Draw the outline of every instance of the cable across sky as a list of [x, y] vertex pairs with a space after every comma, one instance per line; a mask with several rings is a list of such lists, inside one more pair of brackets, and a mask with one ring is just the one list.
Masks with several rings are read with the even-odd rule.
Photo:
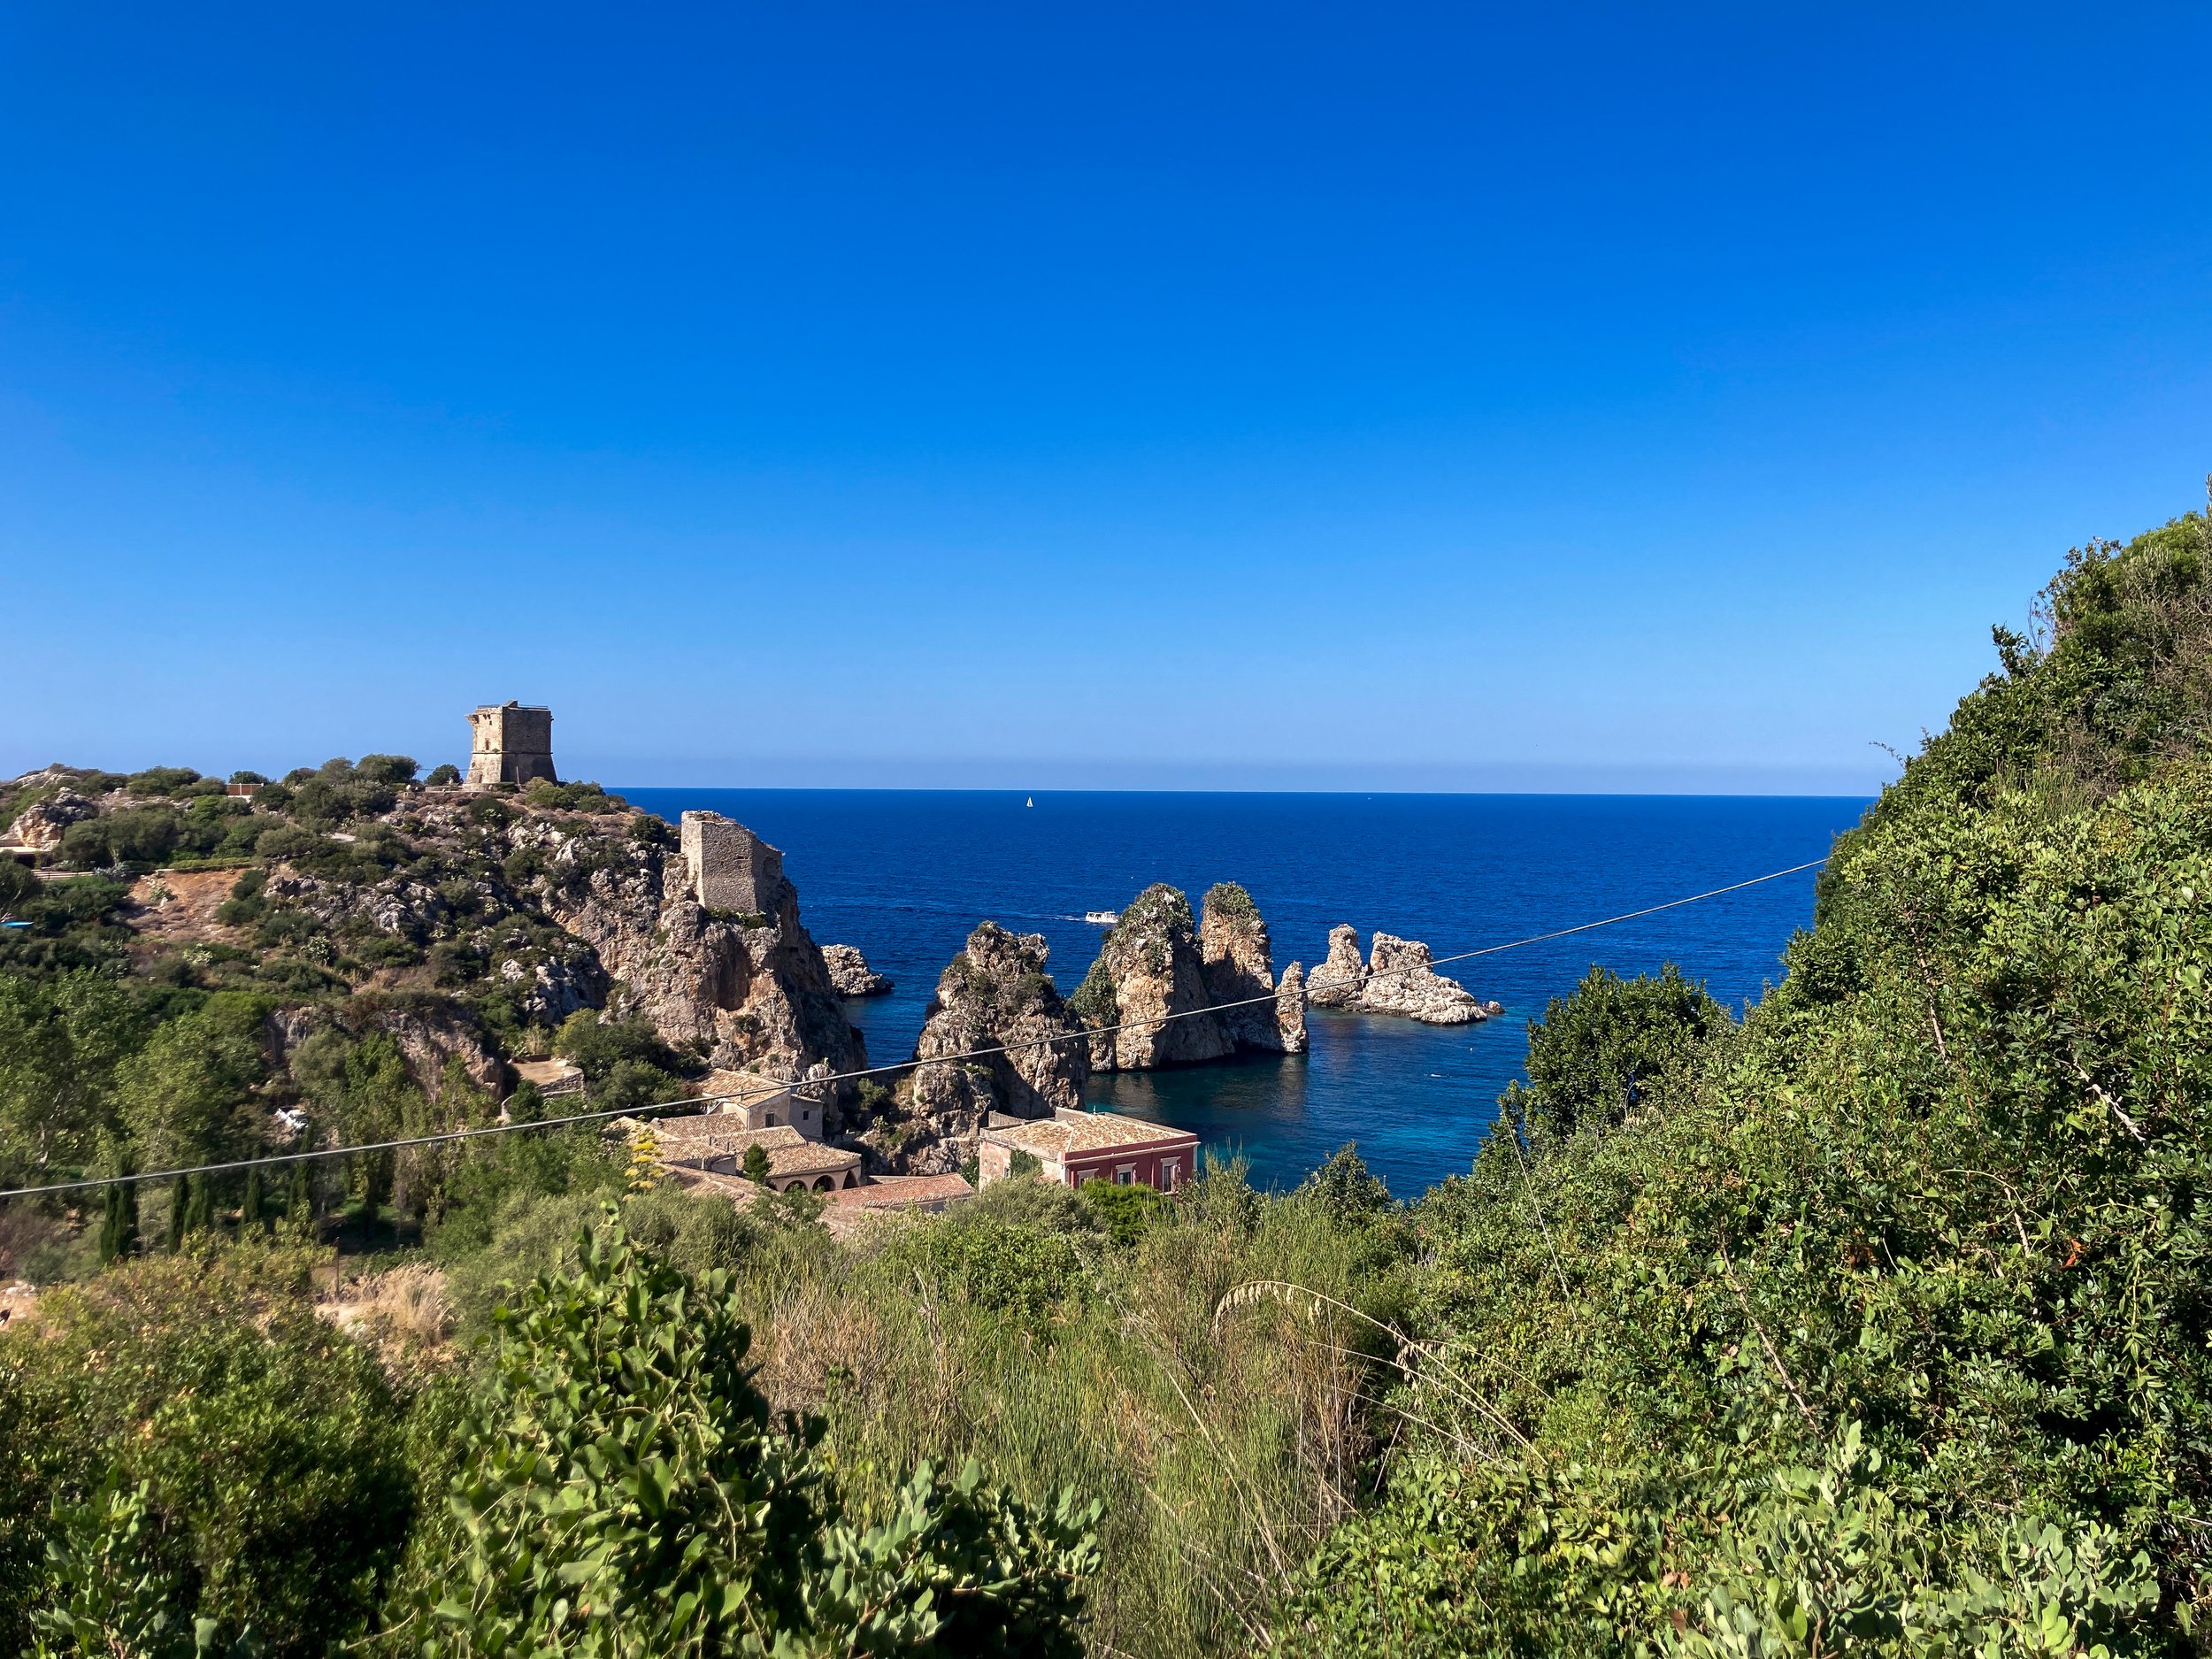
[[[511, 1122], [376, 1142], [306, 1149], [196, 1165], [0, 1190], [0, 1201], [239, 1171], [246, 1169], [452, 1143], [488, 1137], [764, 1099], [795, 1088], [806, 1089], [915, 1071], [925, 1065], [957, 1063], [1078, 1041], [1127, 1029], [1156, 1030], [1175, 1021], [1277, 1002], [1279, 993], [1271, 992], [1159, 1016], [942, 1055], [773, 1083], [770, 1087], [544, 1118]], [[1614, 926], [1724, 895], [1820, 867], [1824, 858], [1801, 863], [1727, 885], [1585, 923], [1431, 958], [1431, 967], [1463, 962]], [[1365, 973], [1362, 984], [1414, 971], [1419, 964]]]

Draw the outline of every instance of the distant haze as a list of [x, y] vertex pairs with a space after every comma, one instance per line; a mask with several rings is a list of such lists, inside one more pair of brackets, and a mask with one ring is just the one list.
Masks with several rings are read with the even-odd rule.
[[2071, 543], [2131, 533], [2197, 505], [2212, 454], [2212, 129], [2185, 88], [2212, 42], [2203, 8], [1968, 10], [1165, 6], [170, 7], [25, 0], [0, 20], [0, 772], [46, 763], [277, 769], [377, 749], [460, 761], [469, 706], [511, 697], [551, 704], [563, 771], [619, 784], [1847, 793], [1870, 792], [1993, 664], [1988, 625], [2016, 624]]

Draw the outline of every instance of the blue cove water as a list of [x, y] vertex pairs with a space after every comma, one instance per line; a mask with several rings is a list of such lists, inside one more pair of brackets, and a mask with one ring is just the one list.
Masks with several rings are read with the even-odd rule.
[[[1071, 991], [1095, 956], [1102, 929], [1080, 920], [1086, 910], [1118, 910], [1148, 883], [1164, 879], [1197, 899], [1215, 880], [1235, 879], [1248, 888], [1271, 926], [1276, 964], [1317, 962], [1336, 922], [1425, 941], [1440, 957], [1626, 912], [1820, 857], [1869, 804], [1856, 798], [1128, 793], [635, 789], [621, 793], [673, 822], [684, 810], [713, 810], [741, 821], [783, 850], [808, 928], [818, 941], [856, 944], [896, 991], [847, 1006], [877, 1064], [910, 1056], [935, 979], [981, 918], [1048, 938], [1056, 981]], [[1507, 1014], [1476, 1026], [1437, 1028], [1383, 1018], [1313, 1011], [1311, 1053], [1094, 1079], [1092, 1102], [1193, 1130], [1213, 1149], [1246, 1155], [1256, 1183], [1290, 1186], [1348, 1140], [1402, 1198], [1468, 1166], [1494, 1117], [1496, 1097], [1525, 1062], [1527, 1023], [1597, 962], [1624, 974], [1653, 972], [1670, 960], [1732, 1007], [1758, 997], [1791, 933], [1810, 921], [1812, 870], [1691, 906], [1444, 969]]]

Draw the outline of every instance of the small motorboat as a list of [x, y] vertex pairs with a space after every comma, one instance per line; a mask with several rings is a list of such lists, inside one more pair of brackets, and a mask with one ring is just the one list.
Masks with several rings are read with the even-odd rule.
[[1086, 910], [1083, 918], [1087, 923], [1110, 926], [1118, 922], [1118, 914], [1115, 910]]

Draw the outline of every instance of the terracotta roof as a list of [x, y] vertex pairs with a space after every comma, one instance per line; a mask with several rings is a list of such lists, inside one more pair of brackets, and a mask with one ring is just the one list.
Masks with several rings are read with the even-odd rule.
[[857, 1208], [896, 1208], [943, 1202], [972, 1195], [974, 1190], [964, 1176], [956, 1171], [935, 1175], [878, 1177], [870, 1185], [840, 1190], [830, 1196], [837, 1204]]
[[858, 1153], [817, 1142], [801, 1141], [797, 1146], [779, 1146], [769, 1150], [771, 1174], [777, 1176], [838, 1172], [858, 1166], [862, 1158]]
[[772, 1177], [835, 1173], [857, 1167], [862, 1161], [859, 1153], [808, 1140], [789, 1125], [750, 1130], [737, 1126], [731, 1118], [718, 1113], [687, 1115], [644, 1122], [633, 1118], [616, 1119], [613, 1129], [632, 1137], [648, 1130], [654, 1135], [657, 1158], [664, 1166], [706, 1165], [729, 1159], [733, 1170], [741, 1169], [747, 1148], [757, 1145], [767, 1154]]
[[615, 1120], [611, 1128], [631, 1138], [649, 1130], [654, 1137], [661, 1160], [733, 1155], [741, 1157], [747, 1147], [757, 1144], [772, 1153], [779, 1148], [808, 1144], [798, 1130], [787, 1125], [749, 1130], [720, 1112], [660, 1118], [649, 1120], [626, 1118]]
[[987, 1128], [984, 1136], [997, 1144], [1053, 1160], [1119, 1147], [1165, 1142], [1196, 1144], [1197, 1137], [1190, 1132], [1108, 1112], [1061, 1111], [1050, 1119], [1041, 1119], [1009, 1128]]

